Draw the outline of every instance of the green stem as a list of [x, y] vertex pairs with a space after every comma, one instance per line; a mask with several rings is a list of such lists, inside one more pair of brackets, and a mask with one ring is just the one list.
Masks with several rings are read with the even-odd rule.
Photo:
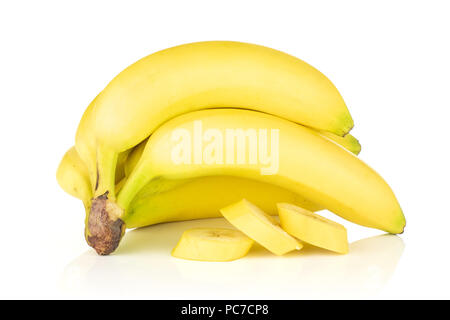
[[144, 173], [149, 171], [145, 169], [145, 165], [138, 164], [131, 174], [122, 188], [118, 196], [117, 200], [117, 204], [122, 208], [127, 209], [132, 201], [136, 196], [154, 177], [149, 174]]
[[115, 197], [115, 175], [118, 157], [118, 153], [107, 148], [103, 147], [97, 147], [97, 175], [94, 193], [94, 198], [104, 194], [108, 191], [108, 198], [114, 201]]
[[103, 255], [107, 255], [113, 252], [119, 244], [121, 239], [125, 232], [126, 226], [121, 218], [123, 214], [124, 210], [115, 203], [115, 175], [118, 156], [118, 153], [105, 147], [97, 147], [97, 176], [93, 198], [88, 214], [87, 212], [85, 234], [88, 244], [95, 249], [98, 254]]

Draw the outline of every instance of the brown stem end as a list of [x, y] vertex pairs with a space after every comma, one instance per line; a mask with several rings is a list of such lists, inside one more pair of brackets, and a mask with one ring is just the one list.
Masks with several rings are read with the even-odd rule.
[[118, 246], [123, 235], [124, 235], [126, 227], [124, 221], [119, 218], [122, 214], [123, 210], [114, 202], [108, 199], [108, 191], [106, 193], [95, 198], [92, 201], [89, 217], [87, 222], [86, 239], [89, 245], [94, 248], [99, 255], [108, 255], [114, 251]]

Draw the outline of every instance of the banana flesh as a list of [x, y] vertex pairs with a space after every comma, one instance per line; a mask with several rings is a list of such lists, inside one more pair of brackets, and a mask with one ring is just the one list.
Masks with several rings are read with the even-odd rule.
[[223, 216], [234, 226], [255, 241], [276, 255], [282, 255], [294, 250], [300, 250], [303, 246], [302, 244], [283, 230], [279, 225], [275, 219], [245, 199], [244, 199], [220, 210]]
[[348, 253], [348, 247], [347, 232], [344, 226], [323, 217], [305, 209], [288, 203], [277, 203], [281, 226], [286, 232], [304, 242], [332, 251], [343, 254]]
[[[292, 191], [348, 220], [364, 226], [375, 228], [393, 233], [402, 233], [405, 223], [404, 216], [396, 198], [389, 186], [377, 173], [354, 155], [310, 129], [270, 115], [247, 110], [212, 109], [194, 112], [175, 118], [161, 126], [156, 133], [151, 136], [139, 161], [118, 195], [117, 204], [126, 211], [132, 201], [142, 188], [156, 178], [175, 179], [197, 178], [206, 176], [221, 175], [244, 177], [276, 185]], [[171, 140], [171, 133], [178, 129], [192, 132], [195, 122], [201, 120], [204, 130], [212, 129], [220, 131], [225, 136], [228, 129], [240, 128], [244, 130], [251, 129], [270, 129], [275, 128], [279, 130], [279, 168], [277, 173], [272, 175], [261, 175], [262, 164], [230, 164], [224, 163], [202, 164], [175, 164], [172, 160], [172, 151], [178, 142]], [[233, 150], [224, 150], [224, 154], [233, 153]]]
[[244, 257], [253, 245], [253, 241], [241, 232], [236, 230], [221, 228], [197, 228], [187, 230], [184, 232], [178, 243], [172, 252], [172, 256], [182, 259], [204, 261], [232, 261]]
[[348, 150], [358, 156], [361, 151], [361, 146], [359, 142], [355, 137], [350, 134], [348, 134], [343, 137], [334, 134], [329, 132], [324, 131], [320, 131], [320, 134]]

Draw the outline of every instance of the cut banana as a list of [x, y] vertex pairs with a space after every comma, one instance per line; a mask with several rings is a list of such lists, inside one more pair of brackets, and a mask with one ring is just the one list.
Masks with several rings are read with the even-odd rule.
[[282, 228], [291, 235], [309, 244], [339, 253], [348, 253], [348, 247], [347, 232], [344, 226], [300, 207], [286, 203], [278, 203], [277, 205]]
[[245, 199], [220, 210], [223, 216], [238, 229], [276, 255], [281, 255], [294, 250], [299, 250], [303, 247], [301, 243], [284, 231], [279, 225], [276, 220]]
[[241, 232], [236, 230], [221, 228], [196, 228], [187, 230], [184, 232], [178, 243], [172, 252], [172, 256], [183, 259], [205, 261], [230, 261], [238, 259], [246, 255], [253, 244], [253, 241]]

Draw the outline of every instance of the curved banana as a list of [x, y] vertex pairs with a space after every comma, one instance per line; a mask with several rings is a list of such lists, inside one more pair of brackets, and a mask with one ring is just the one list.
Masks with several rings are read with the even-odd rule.
[[58, 167], [56, 176], [58, 183], [63, 190], [69, 194], [77, 198], [82, 200], [87, 209], [90, 205], [90, 200], [92, 196], [92, 189], [90, 184], [89, 175], [85, 165], [82, 161], [74, 147], [71, 147], [65, 154]]
[[[290, 202], [295, 203], [311, 211], [316, 211], [324, 209], [293, 193], [275, 186], [243, 178], [228, 176], [188, 179], [166, 186], [166, 190], [147, 195], [149, 199], [144, 196], [135, 200], [133, 221], [126, 221], [129, 228], [163, 222], [194, 219], [198, 217], [213, 217], [220, 216], [218, 210], [226, 205], [224, 199], [232, 199], [228, 203], [247, 197], [250, 201], [255, 203], [265, 211], [275, 214], [273, 210], [273, 204], [279, 202]], [[77, 149], [73, 147], [66, 152], [57, 170], [57, 180], [62, 189], [71, 195], [83, 201], [86, 205], [92, 197], [92, 189], [90, 185], [88, 170], [78, 154]], [[119, 154], [116, 172], [116, 189], [120, 189], [126, 181], [125, 177], [130, 175], [143, 153], [147, 139], [134, 148]], [[339, 144], [357, 155], [361, 151], [361, 146], [356, 138], [349, 133], [343, 138], [328, 132], [319, 132], [323, 135]], [[202, 197], [214, 201], [214, 204], [197, 201], [197, 196], [207, 193], [211, 197]], [[146, 222], [133, 222], [138, 217], [143, 220], [151, 219]], [[173, 201], [181, 197], [187, 200], [192, 199], [193, 201]], [[165, 197], [171, 204], [170, 208], [165, 205]], [[229, 189], [234, 194], [235, 198], [230, 198]], [[220, 192], [221, 198], [211, 196]], [[151, 218], [139, 216], [145, 216], [152, 212]], [[256, 198], [258, 194], [262, 195], [260, 201]], [[271, 195], [280, 195], [280, 197], [271, 197]], [[173, 189], [170, 193], [168, 189]], [[248, 193], [253, 193], [255, 197]], [[291, 199], [290, 201], [281, 199]]]
[[[354, 155], [312, 130], [297, 124], [267, 114], [246, 110], [210, 109], [186, 114], [173, 119], [162, 126], [151, 136], [137, 165], [125, 183], [116, 200], [106, 199], [95, 210], [91, 210], [90, 218], [94, 218], [100, 212], [108, 211], [110, 219], [107, 225], [123, 225], [128, 213], [128, 209], [133, 200], [143, 187], [156, 178], [179, 179], [216, 175], [227, 175], [244, 177], [280, 186], [299, 194], [348, 220], [364, 226], [380, 229], [392, 233], [401, 233], [405, 225], [403, 213], [391, 189], [377, 173]], [[197, 121], [201, 121], [202, 132], [214, 133], [225, 138], [228, 130], [257, 130], [279, 130], [278, 171], [274, 174], [260, 174], [266, 165], [259, 163], [247, 163], [237, 164], [217, 161], [209, 164], [202, 163], [187, 163], [174, 161], [174, 151], [178, 151], [180, 144], [179, 137], [194, 137]], [[107, 243], [105, 247], [93, 246], [101, 255], [113, 251], [120, 241], [120, 237], [116, 235], [113, 242]], [[225, 155], [234, 153], [235, 146], [226, 144], [223, 151]]]
[[84, 112], [76, 132], [75, 141], [75, 147], [77, 152], [79, 156], [82, 160], [86, 167], [91, 185], [94, 192], [97, 188], [98, 177], [97, 170], [96, 141], [91, 128], [95, 126], [92, 114], [95, 105], [96, 97], [87, 108]]
[[[188, 179], [174, 180], [172, 184], [163, 183], [164, 187], [158, 184], [158, 192], [155, 191], [155, 186], [151, 184], [143, 188], [130, 205], [129, 212], [125, 221], [127, 228], [141, 227], [163, 222], [177, 221], [206, 218], [221, 217], [219, 209], [245, 198], [254, 203], [264, 211], [272, 215], [277, 215], [275, 204], [281, 202], [293, 203], [310, 211], [318, 211], [324, 208], [309, 201], [299, 195], [284, 188], [250, 179], [230, 176], [210, 176]], [[340, 137], [328, 132], [319, 132], [357, 155], [361, 149], [358, 140], [349, 134], [344, 137]], [[129, 155], [124, 165], [124, 170], [126, 177], [130, 175], [141, 157], [145, 147], [146, 140], [134, 148]], [[120, 189], [126, 181], [125, 179], [121, 182]]]
[[[97, 98], [95, 98], [85, 111], [78, 127], [75, 139], [76, 142], [75, 147], [79, 156], [83, 161], [86, 168], [91, 185], [93, 190], [96, 190], [98, 186], [96, 185], [98, 181], [97, 163], [96, 148], [95, 137], [92, 131], [92, 129], [95, 125], [92, 113], [94, 108], [95, 102]], [[117, 163], [114, 175], [114, 182], [116, 184], [125, 177], [124, 164], [128, 156], [132, 150], [131, 148], [122, 152], [117, 155]]]
[[[307, 200], [299, 195], [284, 188], [250, 179], [230, 176], [211, 176], [197, 178], [165, 181], [156, 181], [143, 188], [133, 201], [129, 209], [129, 213], [125, 221], [127, 228], [133, 228], [146, 226], [158, 223], [206, 218], [221, 217], [219, 209], [245, 198], [254, 203], [264, 211], [273, 215], [277, 214], [275, 204], [281, 202], [292, 203], [311, 211], [318, 211], [324, 208]], [[58, 176], [58, 180], [62, 188], [85, 203], [89, 203], [93, 192], [78, 192], [82, 190], [86, 190], [89, 185], [87, 171], [83, 163], [73, 148], [68, 152], [71, 156], [65, 156], [61, 162]], [[143, 153], [146, 141], [137, 146], [130, 152], [121, 154], [122, 161], [118, 162], [117, 172], [125, 172], [126, 177], [130, 175]], [[344, 147], [355, 150], [359, 144], [355, 138], [349, 139], [350, 133], [344, 139], [330, 133], [330, 138], [342, 143]], [[123, 179], [116, 185], [116, 189], [120, 189], [127, 180]], [[78, 190], [75, 194], [72, 190]], [[64, 175], [64, 179], [59, 178]]]
[[221, 41], [212, 41], [187, 44], [167, 49], [148, 56], [128, 67], [109, 83], [96, 99], [94, 112], [96, 116], [95, 131], [100, 142], [117, 151], [123, 151], [132, 147], [150, 135], [154, 129], [164, 121], [183, 113], [208, 107], [238, 107], [250, 108], [269, 113], [315, 128], [335, 133], [343, 136], [353, 127], [353, 121], [341, 96], [333, 84], [320, 72], [301, 60], [276, 50], [261, 46], [245, 43]]
[[361, 151], [361, 146], [359, 142], [355, 137], [350, 134], [345, 135], [344, 137], [338, 136], [332, 133], [323, 131], [320, 131], [320, 134], [333, 141], [358, 156]]
[[[264, 211], [272, 215], [276, 215], [275, 204], [281, 202], [289, 202], [311, 211], [318, 211], [324, 208], [307, 200], [299, 195], [284, 188], [250, 179], [230, 176], [210, 176], [198, 178], [175, 180], [172, 184], [158, 187], [159, 191], [155, 193], [155, 186], [150, 185], [143, 188], [130, 205], [129, 212], [125, 221], [127, 228], [141, 227], [163, 222], [177, 221], [206, 218], [221, 217], [219, 209], [245, 198], [254, 203]], [[328, 132], [320, 132], [320, 134], [334, 141], [355, 154], [360, 153], [361, 147], [357, 139], [348, 134], [343, 138]], [[145, 147], [146, 140], [134, 148], [129, 155], [124, 165], [125, 176], [129, 176], [141, 157]], [[121, 189], [126, 181], [124, 179], [120, 184]]]

